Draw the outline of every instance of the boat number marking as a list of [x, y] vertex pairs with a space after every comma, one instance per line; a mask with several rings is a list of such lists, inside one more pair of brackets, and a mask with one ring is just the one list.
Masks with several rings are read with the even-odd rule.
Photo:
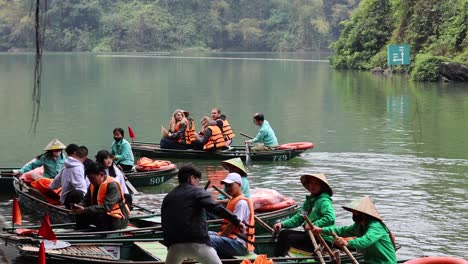
[[273, 157], [273, 161], [286, 161], [288, 157], [286, 156], [288, 155], [274, 155]]
[[150, 180], [150, 184], [153, 185], [161, 184], [163, 182], [164, 178], [165, 177], [159, 177], [157, 178], [151, 178]]

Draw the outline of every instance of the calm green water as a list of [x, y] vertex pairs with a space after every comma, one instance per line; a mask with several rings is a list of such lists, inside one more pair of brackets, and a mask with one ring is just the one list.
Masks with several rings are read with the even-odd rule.
[[[297, 179], [302, 173], [319, 172], [326, 173], [335, 191], [334, 199], [338, 225], [351, 223], [350, 215], [340, 207], [352, 199], [365, 195], [370, 195], [387, 224], [395, 234], [402, 248], [398, 252], [398, 258], [403, 259], [425, 255], [446, 255], [468, 257], [466, 242], [468, 238], [467, 201], [468, 177], [468, 84], [414, 83], [400, 76], [377, 76], [366, 72], [332, 71], [326, 61], [326, 54], [300, 53], [252, 53], [172, 54], [168, 57], [155, 57], [151, 54], [121, 54], [117, 57], [92, 54], [50, 54], [45, 56], [40, 120], [35, 136], [30, 132], [33, 56], [26, 54], [0, 54], [0, 138], [0, 167], [19, 166], [31, 159], [55, 136], [66, 144], [74, 142], [88, 146], [93, 156], [98, 150], [108, 148], [112, 142], [112, 128], [132, 126], [139, 141], [159, 141], [161, 124], [166, 126], [174, 109], [181, 108], [189, 111], [196, 121], [209, 114], [212, 107], [219, 106], [228, 117], [235, 131], [255, 135], [257, 129], [251, 121], [251, 113], [263, 112], [275, 130], [280, 142], [311, 141], [317, 145], [314, 149], [291, 161], [278, 163], [255, 163], [250, 169], [251, 186], [274, 188], [302, 202], [305, 193]], [[142, 189], [146, 194], [136, 198], [157, 207], [166, 192], [177, 184], [174, 180], [158, 188]], [[222, 169], [217, 161], [195, 161], [210, 178]], [[4, 197], [0, 206], [3, 215], [9, 215], [9, 197]], [[239, 134], [234, 140], [239, 145], [244, 139]]]

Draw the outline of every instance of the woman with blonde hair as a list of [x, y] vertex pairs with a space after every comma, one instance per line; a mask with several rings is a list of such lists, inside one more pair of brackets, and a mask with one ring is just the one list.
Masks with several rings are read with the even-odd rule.
[[166, 137], [163, 137], [160, 142], [161, 148], [170, 149], [186, 149], [190, 148], [192, 143], [190, 137], [188, 129], [188, 121], [183, 111], [179, 109], [176, 109], [173, 114], [171, 119], [169, 123], [169, 130]]

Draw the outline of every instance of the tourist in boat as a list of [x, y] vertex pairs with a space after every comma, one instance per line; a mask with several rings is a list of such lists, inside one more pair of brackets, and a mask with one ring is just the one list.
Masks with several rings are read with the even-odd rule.
[[164, 199], [161, 207], [162, 223], [164, 242], [168, 249], [166, 264], [180, 264], [188, 257], [201, 263], [210, 264], [222, 264], [215, 250], [210, 244], [210, 240], [207, 229], [206, 216], [207, 211], [219, 216], [227, 219], [235, 226], [239, 226], [240, 230], [244, 230], [245, 227], [238, 218], [221, 205], [212, 199], [211, 194], [199, 187], [200, 182], [202, 175], [201, 170], [190, 164], [181, 166], [178, 173], [178, 179], [179, 185], [167, 194]]
[[[310, 238], [306, 232], [302, 231], [291, 230], [290, 228], [295, 228], [304, 225], [305, 230], [310, 230], [303, 217], [303, 211], [307, 212], [308, 217], [315, 226], [322, 227], [326, 227], [333, 226], [335, 222], [335, 211], [333, 207], [333, 203], [331, 197], [333, 195], [333, 191], [324, 174], [308, 174], [301, 176], [300, 180], [305, 189], [311, 193], [307, 195], [300, 211], [292, 217], [284, 221], [274, 225], [274, 229], [279, 232], [278, 241], [275, 252], [276, 256], [282, 256], [287, 255], [289, 249], [292, 248], [309, 252], [313, 252], [314, 248], [310, 239]], [[332, 238], [330, 237], [323, 237], [331, 243]], [[286, 229], [280, 230], [283, 228], [288, 228]]]
[[[390, 264], [397, 263], [395, 247], [393, 235], [383, 222], [383, 221], [375, 206], [369, 196], [355, 200], [342, 208], [351, 212], [354, 224], [347, 226], [338, 227], [332, 226], [322, 228], [317, 227], [312, 230], [316, 234], [330, 234], [334, 231], [339, 237], [333, 241], [338, 246], [344, 246], [356, 249], [363, 252], [366, 263], [385, 264]], [[342, 237], [355, 237], [349, 241]]]
[[[242, 181], [241, 190], [242, 188], [242, 193], [246, 198], [250, 198], [250, 186], [249, 182], [247, 178], [247, 172], [241, 159], [239, 158], [235, 158], [227, 160], [221, 162], [222, 166], [231, 173], [233, 172], [238, 173], [241, 177]], [[218, 198], [219, 200], [218, 201], [222, 203], [227, 203], [228, 199], [223, 194], [219, 194]], [[224, 190], [226, 193], [226, 188]]]
[[175, 110], [169, 123], [170, 127], [166, 137], [164, 137], [160, 140], [160, 144], [161, 148], [168, 149], [187, 149], [191, 147], [191, 138], [189, 132], [189, 124], [187, 119], [183, 111], [179, 109]]
[[90, 185], [84, 198], [80, 204], [74, 204], [72, 207], [72, 213], [76, 214], [76, 225], [77, 229], [88, 229], [90, 225], [94, 225], [98, 231], [107, 231], [125, 228], [128, 224], [129, 218], [129, 210], [126, 204], [122, 189], [119, 183], [112, 177], [106, 175], [104, 167], [100, 164], [94, 162], [89, 165], [85, 172], [91, 184]]
[[220, 258], [233, 258], [233, 256], [243, 256], [254, 251], [255, 232], [254, 207], [250, 200], [242, 194], [242, 178], [238, 173], [232, 172], [227, 175], [227, 177], [220, 182], [225, 185], [226, 193], [232, 197], [227, 204], [226, 208], [234, 214], [241, 222], [246, 223], [246, 230], [241, 231], [233, 224], [224, 219], [221, 226], [221, 230], [217, 233], [210, 231], [210, 240], [217, 253]]
[[[65, 161], [66, 157], [62, 152], [66, 147], [64, 144], [57, 139], [53, 139], [44, 149], [46, 152], [36, 157], [36, 159], [30, 162], [20, 169], [15, 175], [19, 176], [36, 168], [43, 166], [44, 170], [42, 177], [50, 178], [51, 179], [55, 177], [61, 170]], [[36, 179], [41, 177], [40, 175], [33, 175], [33, 178]]]
[[196, 128], [194, 119], [191, 117], [189, 112], [184, 110], [182, 110], [187, 120], [188, 125], [187, 130], [188, 135], [191, 143], [190, 143], [189, 147], [192, 148], [193, 146], [193, 142], [195, 142], [196, 138]]
[[223, 134], [228, 145], [229, 147], [232, 143], [232, 139], [236, 136], [235, 135], [227, 119], [226, 115], [222, 114], [221, 113], [221, 109], [219, 108], [214, 108], [211, 110], [211, 114], [212, 120], [216, 121], [216, 122], [218, 126], [221, 130]]
[[197, 135], [197, 139], [194, 143], [194, 149], [201, 150], [210, 151], [227, 149], [228, 147], [221, 130], [217, 125], [215, 120], [210, 120], [210, 118], [206, 116], [201, 119], [202, 131]]
[[130, 143], [124, 138], [124, 130], [121, 128], [115, 128], [113, 131], [114, 141], [111, 147], [111, 153], [114, 157], [114, 162], [115, 160], [116, 165], [120, 166], [124, 172], [132, 171], [134, 164], [134, 156], [131, 147]]
[[255, 113], [253, 117], [253, 121], [256, 125], [260, 127], [260, 128], [257, 134], [253, 139], [247, 140], [243, 143], [260, 143], [250, 149], [253, 151], [264, 151], [273, 150], [278, 147], [278, 142], [275, 133], [271, 127], [268, 121], [264, 119], [264, 115], [260, 113]]
[[126, 183], [124, 174], [122, 172], [114, 163], [114, 158], [112, 154], [108, 151], [106, 150], [102, 150], [97, 153], [96, 158], [96, 162], [97, 162], [104, 166], [105, 171], [105, 175], [113, 177], [119, 183], [123, 190], [126, 203], [131, 207], [132, 203], [132, 197], [129, 193]]
[[65, 205], [66, 208], [70, 209], [72, 204], [80, 203], [87, 191], [89, 183], [85, 176], [84, 163], [88, 155], [88, 151], [86, 147], [82, 146], [80, 147], [75, 144], [69, 144], [65, 150], [68, 156], [61, 171], [54, 179], [50, 185], [50, 190], [53, 191], [61, 188], [61, 191], [59, 200], [61, 204]]

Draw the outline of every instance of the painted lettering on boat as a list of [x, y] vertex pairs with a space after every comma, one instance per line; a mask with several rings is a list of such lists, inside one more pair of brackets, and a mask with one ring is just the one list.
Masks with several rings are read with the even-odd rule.
[[273, 161], [284, 161], [288, 160], [288, 156], [286, 155], [274, 155], [273, 157]]
[[150, 181], [150, 185], [157, 185], [163, 183], [164, 179], [164, 177], [159, 177], [155, 178], [151, 178]]

